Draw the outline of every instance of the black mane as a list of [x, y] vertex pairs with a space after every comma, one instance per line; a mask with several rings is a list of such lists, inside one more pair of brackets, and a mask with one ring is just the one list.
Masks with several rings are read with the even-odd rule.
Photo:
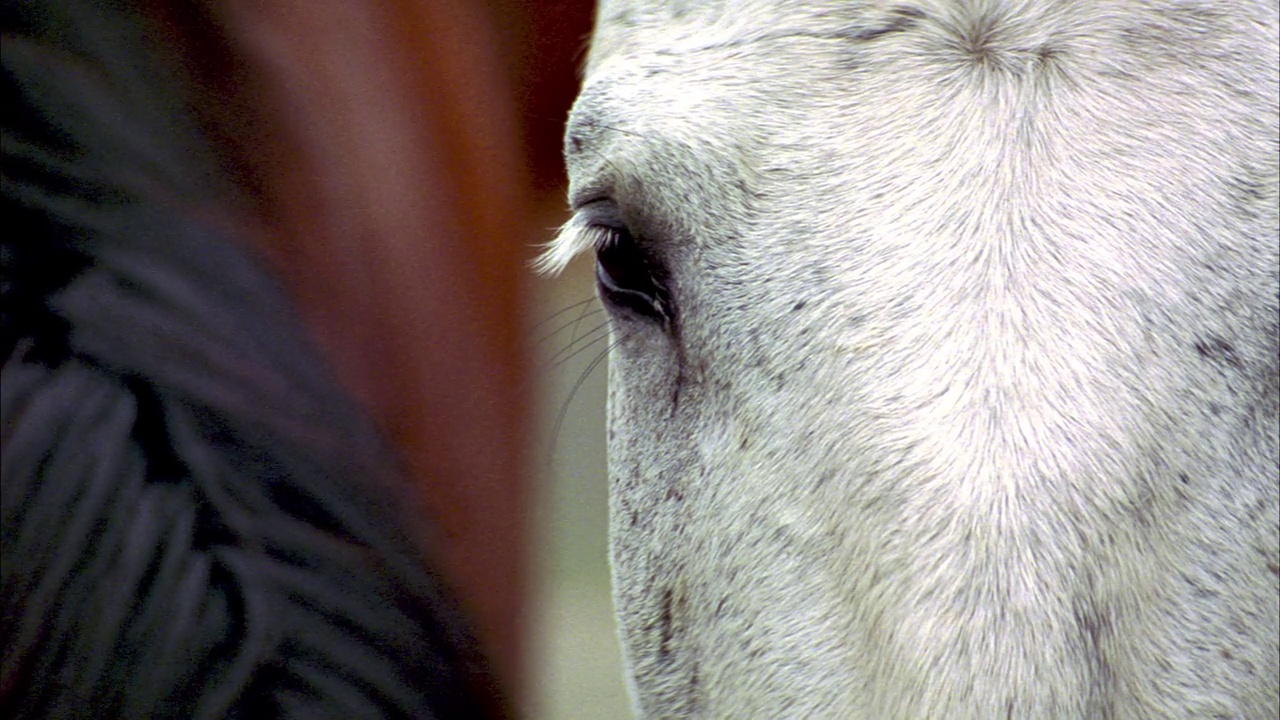
[[276, 282], [244, 247], [220, 212], [232, 194], [183, 106], [182, 82], [153, 50], [155, 33], [146, 22], [124, 10], [101, 11], [104, 4], [37, 3], [5, 4], [0, 101], [3, 105], [2, 370], [3, 520], [0, 715], [10, 718], [81, 717], [476, 717], [499, 713], [494, 686], [458, 614], [424, 561], [408, 508], [416, 504], [370, 421], [335, 386]]

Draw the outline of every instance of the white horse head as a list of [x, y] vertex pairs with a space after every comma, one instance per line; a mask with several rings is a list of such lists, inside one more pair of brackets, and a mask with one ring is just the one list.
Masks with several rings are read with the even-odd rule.
[[612, 330], [609, 425], [612, 560], [616, 605], [636, 710], [646, 717], [1037, 718], [1276, 717], [1278, 706], [1278, 409], [1280, 403], [1277, 10], [1275, 2], [1115, 1], [606, 2], [599, 12], [584, 84], [566, 132], [574, 216], [543, 260], [550, 270], [591, 249]]

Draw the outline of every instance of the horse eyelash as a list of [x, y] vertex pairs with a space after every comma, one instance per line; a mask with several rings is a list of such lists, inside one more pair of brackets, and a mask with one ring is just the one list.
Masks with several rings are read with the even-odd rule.
[[599, 250], [617, 239], [618, 232], [610, 228], [589, 223], [575, 215], [563, 226], [555, 239], [551, 241], [533, 264], [534, 270], [540, 274], [550, 276], [558, 274], [579, 254], [589, 251]]

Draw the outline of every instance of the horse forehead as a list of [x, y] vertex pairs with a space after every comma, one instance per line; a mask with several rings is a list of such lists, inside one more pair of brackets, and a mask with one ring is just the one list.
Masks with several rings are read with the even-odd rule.
[[[792, 184], [821, 184], [827, 193], [808, 193], [809, 198], [853, 192], [830, 182], [855, 171], [858, 177], [935, 169], [914, 153], [910, 165], [895, 168], [882, 161], [928, 127], [949, 131], [957, 143], [1002, 126], [1011, 132], [990, 139], [997, 145], [1014, 142], [1051, 100], [1078, 97], [1088, 110], [1106, 107], [1147, 122], [1153, 132], [1167, 125], [1153, 107], [1207, 130], [1175, 139], [1202, 149], [1208, 136], [1265, 106], [1275, 111], [1275, 20], [1206, 3], [1097, 3], [1090, 9], [1073, 2], [1002, 0], [895, 0], [891, 2], [703, 2], [603, 0], [584, 84], [565, 139], [571, 187], [610, 183], [608, 178], [637, 179], [655, 190], [643, 194], [657, 210], [689, 208], [688, 198], [741, 198], [781, 178]], [[1045, 110], [1045, 134], [1102, 145], [1132, 133], [1117, 125], [1105, 133], [1091, 131], [1074, 113], [1059, 117]], [[954, 153], [936, 138], [918, 137], [920, 146], [934, 148], [937, 162], [977, 162], [982, 153]], [[1199, 86], [1212, 104], [1171, 102], [1179, 85]], [[987, 120], [955, 122], [939, 113], [950, 106], [981, 110]], [[1178, 154], [1147, 148], [1151, 167], [1175, 169]], [[1111, 96], [1134, 94], [1145, 99], [1129, 108], [1107, 105]], [[1262, 44], [1261, 53], [1222, 53], [1222, 48]], [[911, 113], [925, 109], [937, 116], [930, 126]], [[1091, 93], [1076, 93], [1081, 77], [1093, 84]], [[687, 200], [666, 203], [653, 196], [664, 193]], [[1017, 148], [1027, 157], [1037, 146], [1026, 142]], [[725, 207], [720, 217], [750, 217]], [[883, 138], [880, 144], [866, 142], [858, 134]]]
[[1162, 11], [1134, 3], [1098, 2], [1091, 9], [1074, 0], [1042, 0], [1028, 3], [1023, 0], [867, 0], [855, 3], [841, 0], [603, 0], [598, 8], [587, 65], [588, 74], [607, 60], [623, 57], [633, 60], [664, 53], [684, 54], [693, 49], [797, 35], [855, 42], [874, 39], [896, 30], [915, 29], [959, 45], [994, 43], [1008, 47], [1038, 45], [1053, 35], [1078, 31], [1091, 23], [1080, 18], [1142, 14]]
[[[799, 185], [831, 185], [850, 164], [831, 161], [852, 155], [843, 138], [851, 129], [830, 119], [842, 118], [883, 91], [893, 63], [918, 63], [921, 51], [961, 31], [973, 13], [954, 3], [923, 0], [908, 2], [771, 2], [764, 0], [725, 2], [606, 2], [599, 9], [584, 85], [569, 121], [565, 143], [571, 195], [583, 200], [614, 190], [616, 182], [633, 181], [646, 186], [644, 205], [656, 213], [687, 214], [693, 205], [710, 210], [713, 217], [743, 223], [762, 214], [742, 206], [761, 190], [785, 181], [791, 197], [817, 202], [831, 194], [801, 191]], [[1004, 32], [1005, 43], [1016, 43], [1026, 22]], [[899, 49], [885, 48], [884, 39], [904, 31]], [[851, 83], [856, 66], [863, 81]]]
[[[606, 2], [599, 7], [583, 87], [569, 120], [564, 143], [572, 194], [575, 181], [591, 183], [602, 176], [689, 177], [700, 171], [728, 169], [735, 178], [717, 177], [719, 190], [744, 186], [738, 172], [751, 173], [751, 164], [759, 164], [778, 138], [804, 134], [793, 122], [815, 103], [837, 117], [841, 105], [855, 100], [844, 93], [818, 91], [846, 74], [836, 66], [849, 47], [842, 39], [869, 22], [878, 22], [864, 5], [820, 1], [797, 3], [760, 1], [716, 2]], [[819, 153], [822, 142], [799, 143]]]
[[679, 53], [693, 46], [733, 40], [748, 40], [759, 34], [841, 24], [844, 17], [862, 14], [878, 0], [854, 5], [841, 0], [813, 0], [806, 2], [780, 2], [776, 0], [602, 0], [598, 7], [587, 66], [588, 73], [607, 59], [621, 56], [633, 59], [664, 53]]
[[[600, 0], [586, 67], [588, 77], [602, 64], [619, 57], [632, 61], [663, 54], [686, 54], [689, 50], [796, 35], [855, 42], [873, 40], [903, 29], [931, 40], [928, 55], [953, 55], [952, 61], [966, 55], [982, 64], [1007, 53], [1038, 55], [1043, 59], [1061, 53], [1066, 45], [1079, 45], [1091, 53], [1153, 56], [1163, 64], [1184, 62], [1222, 42], [1237, 43], [1243, 35], [1252, 36], [1245, 42], [1262, 42], [1275, 28], [1274, 3], [1243, 6], [1221, 0], [872, 0], [853, 2], [844, 0]], [[1116, 42], [1098, 42], [1106, 35]]]
[[[902, 68], [930, 64], [955, 70], [984, 62], [988, 55], [1011, 56], [1015, 65], [1053, 51], [1106, 25], [1105, 13], [1080, 13], [1076, 7], [1051, 0], [1027, 8], [1015, 0], [871, 0], [854, 4], [840, 0], [747, 0], [692, 2], [677, 0], [604, 0], [598, 9], [583, 89], [571, 122], [567, 151], [571, 164], [583, 146], [622, 140], [618, 131], [638, 137], [661, 130], [675, 140], [688, 134], [688, 145], [698, 150], [727, 136], [717, 130], [736, 122], [735, 131], [763, 136], [765, 130], [789, 130], [769, 116], [787, 115], [799, 120], [808, 108], [836, 118], [848, 104], [863, 101], [882, 83], [871, 81], [855, 91], [849, 82], [856, 68], [858, 76], [880, 75], [896, 62]], [[885, 47], [886, 37], [900, 34], [907, 39], [894, 50]]]

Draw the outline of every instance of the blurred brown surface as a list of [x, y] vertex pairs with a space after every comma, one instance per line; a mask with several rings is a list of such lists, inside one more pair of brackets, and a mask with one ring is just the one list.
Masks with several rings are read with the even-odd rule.
[[435, 528], [441, 564], [475, 623], [482, 645], [519, 706], [524, 694], [522, 664], [530, 559], [528, 457], [531, 388], [525, 327], [529, 260], [535, 251], [534, 204], [562, 197], [561, 136], [564, 118], [577, 88], [577, 65], [590, 26], [590, 2], [376, 0], [228, 0], [219, 4], [174, 1], [159, 11], [186, 49], [208, 130], [267, 229], [263, 248], [283, 276], [344, 383], [378, 418], [423, 490], [425, 512]]
[[577, 93], [581, 65], [585, 60], [591, 26], [593, 2], [589, 0], [505, 0], [501, 15], [509, 19], [506, 24], [515, 25], [518, 21], [519, 53], [513, 60], [516, 99], [521, 112], [532, 186], [537, 195], [562, 205], [566, 180], [562, 156], [564, 125], [567, 113]]

